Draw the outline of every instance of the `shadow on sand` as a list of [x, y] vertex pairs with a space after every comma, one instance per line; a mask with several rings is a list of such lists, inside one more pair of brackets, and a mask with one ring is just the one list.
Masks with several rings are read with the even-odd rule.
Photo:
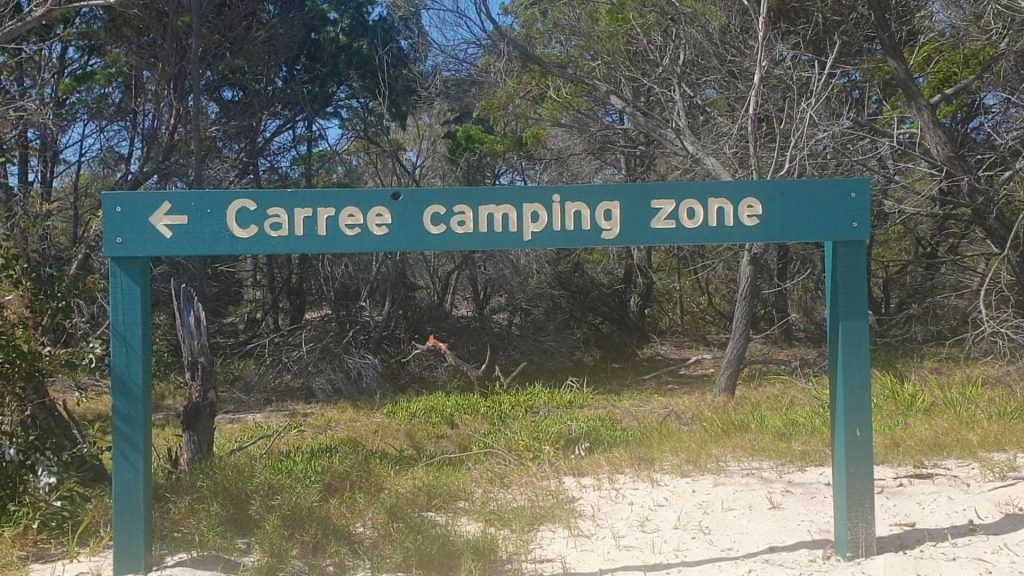
[[[1014, 533], [1024, 530], [1024, 514], [1008, 514], [997, 520], [987, 523], [975, 523], [971, 521], [965, 523], [942, 528], [916, 528], [880, 537], [876, 541], [878, 554], [900, 552], [912, 550], [930, 542], [946, 542], [977, 535], [998, 536]], [[791, 552], [824, 550], [832, 546], [833, 541], [829, 539], [812, 539], [781, 546], [770, 546], [760, 550], [739, 555], [663, 563], [637, 564], [603, 568], [596, 571], [576, 572], [564, 572], [561, 576], [603, 576], [626, 572], [633, 572], [650, 574], [680, 568], [693, 568], [752, 559], [767, 555]]]
[[240, 573], [243, 567], [242, 563], [237, 561], [215, 553], [209, 553], [181, 559], [175, 561], [161, 566], [156, 570], [167, 570], [177, 568], [184, 568], [228, 575], [236, 575]]

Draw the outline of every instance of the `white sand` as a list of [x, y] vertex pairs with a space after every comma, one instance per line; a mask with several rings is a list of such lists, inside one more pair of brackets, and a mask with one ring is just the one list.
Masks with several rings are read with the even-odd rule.
[[833, 514], [829, 468], [815, 468], [787, 472], [734, 468], [723, 475], [682, 478], [661, 476], [646, 482], [626, 477], [566, 479], [567, 488], [578, 497], [579, 518], [573, 529], [547, 529], [538, 534], [531, 571], [546, 574], [633, 576], [652, 573], [661, 576], [708, 574], [735, 575], [831, 574], [842, 575], [1001, 575], [1024, 574], [1024, 481], [986, 482], [976, 465], [948, 462], [928, 470], [941, 475], [929, 480], [894, 478], [923, 471], [876, 467], [876, 515], [878, 555], [870, 559], [845, 563], [832, 558]]
[[[1004, 575], [1024, 574], [1024, 481], [989, 481], [974, 464], [943, 462], [926, 470], [937, 475], [931, 479], [896, 478], [925, 470], [876, 468], [876, 506], [879, 554], [871, 559], [845, 563], [831, 557], [832, 523], [831, 471], [825, 467], [782, 472], [760, 467], [736, 467], [720, 474], [684, 478], [659, 476], [649, 481], [629, 477], [565, 479], [565, 486], [578, 497], [579, 516], [572, 528], [554, 527], [537, 532], [532, 559], [524, 566], [529, 573], [583, 576], [686, 575], [802, 575], [806, 574], [923, 576]], [[157, 573], [166, 576], [208, 576], [237, 573], [237, 564], [218, 557], [195, 558], [190, 562], [179, 556], [167, 561]], [[109, 554], [78, 563], [33, 566], [31, 576], [88, 576], [110, 574]]]
[[[237, 574], [242, 566], [239, 562], [216, 555], [190, 556], [181, 554], [163, 560], [162, 566], [150, 573], [165, 576], [217, 576]], [[32, 565], [29, 576], [107, 576], [112, 574], [112, 554], [108, 551], [97, 556], [68, 562]]]

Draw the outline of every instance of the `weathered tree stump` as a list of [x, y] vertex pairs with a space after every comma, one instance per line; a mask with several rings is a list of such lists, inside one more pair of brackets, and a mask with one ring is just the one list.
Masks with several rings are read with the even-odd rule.
[[182, 353], [188, 397], [181, 414], [182, 447], [179, 453], [172, 455], [170, 465], [172, 469], [185, 473], [191, 468], [211, 458], [213, 454], [217, 400], [213, 357], [209, 348], [207, 333], [207, 322], [203, 306], [192, 289], [184, 285], [176, 289], [172, 282], [172, 293], [178, 335]]

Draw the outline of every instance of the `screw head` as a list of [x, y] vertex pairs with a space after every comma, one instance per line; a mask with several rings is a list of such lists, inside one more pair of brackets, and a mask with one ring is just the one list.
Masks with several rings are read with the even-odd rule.
[[118, 206], [116, 208], [116, 212], [120, 212], [122, 211], [122, 207]]
[[121, 244], [123, 241], [124, 240], [120, 237], [117, 237], [116, 239], [116, 243]]
[[850, 196], [855, 198], [857, 194], [855, 193], [857, 192], [851, 192]]
[[852, 225], [854, 228], [858, 227], [858, 223], [857, 222], [853, 222]]

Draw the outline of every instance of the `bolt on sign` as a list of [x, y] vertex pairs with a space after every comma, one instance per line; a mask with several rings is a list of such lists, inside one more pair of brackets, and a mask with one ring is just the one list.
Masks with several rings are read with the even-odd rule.
[[874, 555], [875, 537], [869, 345], [867, 310], [867, 243], [870, 233], [870, 181], [866, 179], [792, 180], [460, 188], [309, 190], [157, 191], [107, 192], [103, 194], [104, 253], [110, 261], [111, 369], [113, 404], [113, 506], [114, 574], [143, 573], [151, 567], [151, 317], [150, 258], [166, 256], [216, 256], [269, 254], [492, 250], [707, 244], [825, 242], [825, 260], [836, 555], [849, 559]]

